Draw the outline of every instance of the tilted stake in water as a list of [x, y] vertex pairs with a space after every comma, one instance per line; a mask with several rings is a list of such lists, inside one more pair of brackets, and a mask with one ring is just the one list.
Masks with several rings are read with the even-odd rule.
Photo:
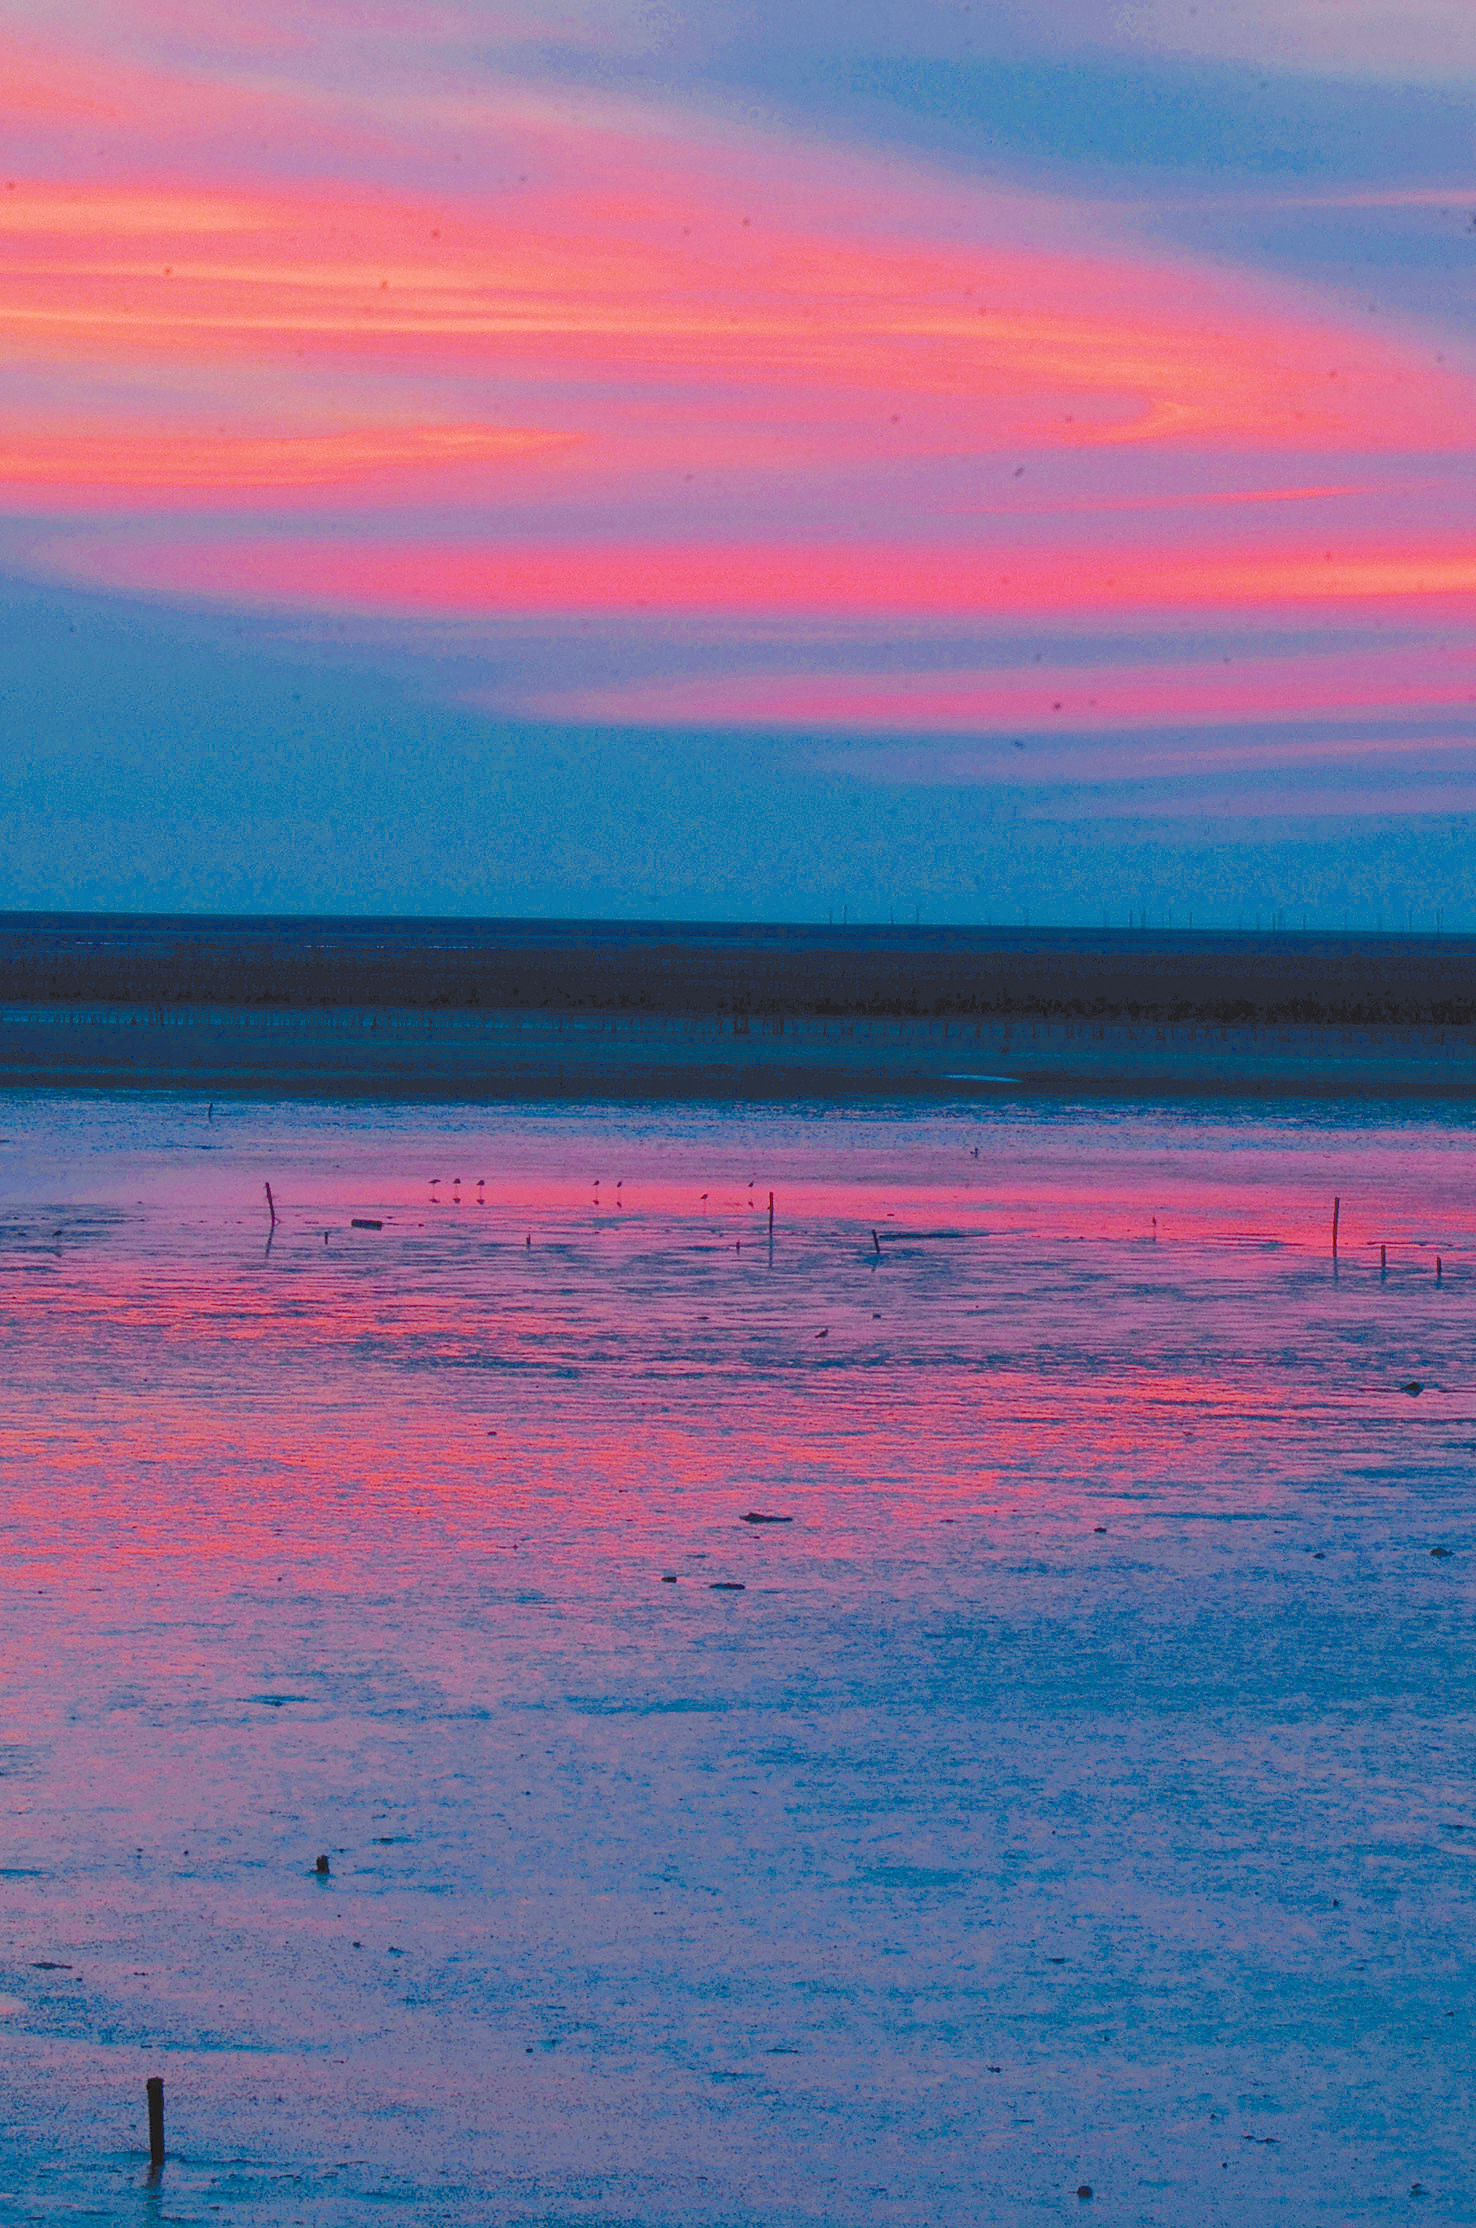
[[165, 2161], [163, 2088], [162, 2077], [148, 2077], [146, 2084], [151, 2173], [156, 2174], [162, 2169]]
[[1338, 1253], [1338, 1237], [1340, 1213], [1340, 1197], [1335, 1197], [1333, 1209], [1332, 1228], [1332, 1256], [1335, 1261]]
[[275, 1228], [277, 1220], [271, 1187], [268, 1181], [264, 1186], [269, 1212], [271, 1228]]

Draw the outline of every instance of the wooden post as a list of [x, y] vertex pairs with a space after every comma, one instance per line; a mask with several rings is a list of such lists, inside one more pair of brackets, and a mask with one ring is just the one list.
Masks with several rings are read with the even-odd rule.
[[1340, 1214], [1340, 1198], [1335, 1197], [1333, 1210], [1332, 1229], [1332, 1255], [1335, 1261], [1338, 1253], [1338, 1237]]
[[770, 1240], [772, 1241], [774, 1226], [774, 1195], [771, 1190], [768, 1195], [768, 1228]]
[[163, 2084], [161, 2076], [148, 2077], [146, 2084], [151, 2172], [158, 2173], [165, 2163]]
[[264, 1186], [269, 1212], [271, 1228], [275, 1228], [277, 1220], [271, 1187], [269, 1181]]

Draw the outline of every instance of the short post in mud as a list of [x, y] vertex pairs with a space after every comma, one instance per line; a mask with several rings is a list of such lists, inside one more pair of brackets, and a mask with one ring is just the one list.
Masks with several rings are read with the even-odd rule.
[[146, 2085], [151, 2174], [158, 2174], [165, 2163], [163, 2082], [161, 2076], [148, 2077]]

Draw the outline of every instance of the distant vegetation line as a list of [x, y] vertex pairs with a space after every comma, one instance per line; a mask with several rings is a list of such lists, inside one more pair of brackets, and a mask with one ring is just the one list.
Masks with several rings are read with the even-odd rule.
[[841, 931], [627, 923], [208, 921], [12, 915], [0, 922], [0, 1001], [8, 1003], [552, 1012], [815, 1017], [938, 1017], [1180, 1023], [1467, 1027], [1476, 1023], [1476, 938], [974, 930]]

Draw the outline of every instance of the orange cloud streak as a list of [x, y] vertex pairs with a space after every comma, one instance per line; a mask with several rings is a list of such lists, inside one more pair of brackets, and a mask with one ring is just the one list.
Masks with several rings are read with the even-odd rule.
[[[1060, 448], [1203, 444], [1264, 448], [1465, 451], [1472, 419], [1468, 384], [1421, 352], [1309, 314], [1284, 293], [1103, 241], [1082, 249], [1078, 214], [1039, 198], [907, 181], [838, 156], [628, 112], [554, 113], [506, 87], [470, 104], [381, 96], [360, 111], [296, 89], [196, 85], [97, 61], [18, 54], [21, 112], [30, 87], [64, 142], [71, 73], [80, 117], [103, 107], [148, 146], [147, 168], [121, 151], [111, 182], [89, 148], [86, 179], [6, 180], [0, 188], [0, 366], [76, 380], [209, 378], [227, 398], [250, 366], [282, 382], [289, 412], [328, 371], [361, 387], [438, 381], [554, 385], [563, 430], [589, 434], [588, 469], [647, 471], [650, 445], [627, 446], [629, 416], [656, 389], [701, 401], [712, 435], [761, 406], [789, 463], [785, 430], [868, 464], [877, 453], [967, 456], [1034, 444]], [[498, 181], [433, 193], [324, 182], [314, 174], [317, 143], [420, 147], [438, 129], [497, 159]], [[213, 162], [193, 123], [198, 110], [227, 151], [269, 132], [289, 175], [268, 188], [226, 151]]]
[[536, 457], [571, 446], [570, 438], [526, 429], [424, 425], [403, 427], [371, 426], [333, 433], [188, 435], [121, 428], [114, 434], [46, 432], [0, 434], [0, 481], [12, 506], [30, 491], [49, 508], [61, 494], [71, 506], [121, 496], [211, 503], [224, 496], [270, 495], [276, 497], [350, 485], [392, 474], [437, 472]]
[[1089, 549], [1020, 558], [963, 547], [584, 544], [484, 547], [235, 540], [229, 544], [57, 544], [49, 554], [57, 569], [116, 587], [331, 609], [459, 615], [664, 611], [715, 616], [947, 618], [1309, 604], [1317, 606], [1434, 600], [1468, 606], [1476, 595], [1476, 555], [1464, 549], [1207, 555], [1198, 550], [1125, 554]]
[[907, 401], [944, 416], [921, 445], [992, 447], [1025, 439], [1059, 445], [1182, 440], [1310, 446], [1466, 445], [1460, 382], [1362, 336], [1320, 330], [1185, 286], [1174, 315], [1150, 300], [1146, 273], [1058, 255], [850, 241], [776, 217], [747, 234], [693, 180], [678, 207], [642, 193], [638, 222], [621, 231], [606, 193], [435, 208], [352, 194], [227, 195], [200, 187], [0, 194], [0, 360], [132, 364], [293, 358], [298, 352], [393, 367], [519, 374], [551, 369], [586, 386], [652, 378], [821, 389], [845, 408]]

